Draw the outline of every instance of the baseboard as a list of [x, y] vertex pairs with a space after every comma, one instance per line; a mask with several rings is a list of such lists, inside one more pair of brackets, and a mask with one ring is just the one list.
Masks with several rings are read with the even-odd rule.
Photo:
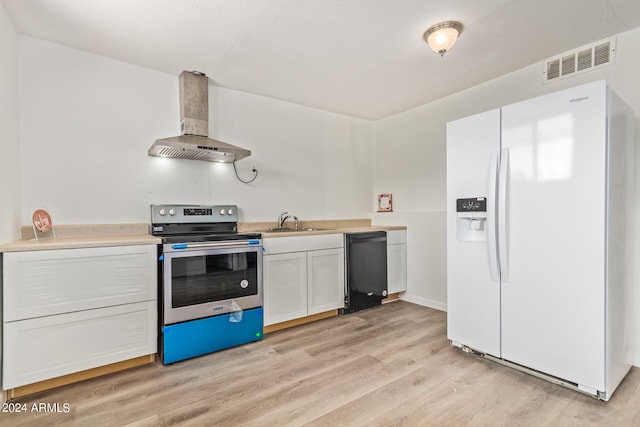
[[13, 399], [46, 390], [81, 381], [116, 372], [155, 362], [155, 354], [151, 354], [103, 366], [58, 377], [22, 386], [7, 390], [6, 395], [7, 399]]
[[427, 307], [446, 312], [447, 311], [447, 307], [446, 303], [442, 303], [442, 302], [420, 297], [406, 293], [402, 294], [399, 299], [409, 302]]
[[401, 293], [393, 293], [386, 296], [388, 297], [382, 300], [382, 304], [384, 304], [400, 300]]
[[264, 326], [263, 330], [263, 334], [266, 334], [284, 329], [312, 322], [330, 317], [336, 316], [338, 315], [337, 310], [332, 310], [325, 312], [316, 314], [292, 320], [270, 325]]

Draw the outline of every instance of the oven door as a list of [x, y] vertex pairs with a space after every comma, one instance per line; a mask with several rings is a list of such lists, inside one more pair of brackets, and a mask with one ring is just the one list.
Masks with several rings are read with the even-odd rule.
[[258, 307], [262, 307], [262, 245], [252, 242], [219, 242], [203, 244], [163, 245], [163, 324], [165, 325]]

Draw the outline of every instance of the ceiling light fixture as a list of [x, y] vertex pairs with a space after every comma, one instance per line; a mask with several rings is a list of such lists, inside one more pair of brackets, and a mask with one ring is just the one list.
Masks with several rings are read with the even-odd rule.
[[423, 36], [428, 45], [434, 52], [439, 53], [441, 57], [453, 47], [463, 29], [462, 23], [455, 21], [446, 21], [437, 24], [427, 29]]

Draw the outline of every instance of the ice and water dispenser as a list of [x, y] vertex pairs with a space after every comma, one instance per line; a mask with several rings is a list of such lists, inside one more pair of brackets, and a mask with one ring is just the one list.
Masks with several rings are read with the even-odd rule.
[[487, 240], [486, 230], [487, 212], [486, 197], [476, 197], [472, 198], [457, 199], [457, 205], [456, 209], [457, 215], [457, 241], [482, 242]]

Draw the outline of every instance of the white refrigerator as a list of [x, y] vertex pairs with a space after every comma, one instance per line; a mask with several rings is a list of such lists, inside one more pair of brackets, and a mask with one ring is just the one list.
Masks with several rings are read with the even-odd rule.
[[586, 393], [607, 401], [630, 367], [627, 324], [633, 230], [634, 176], [634, 114], [607, 86], [605, 81], [597, 81], [447, 123], [447, 318], [448, 336], [452, 345]]

